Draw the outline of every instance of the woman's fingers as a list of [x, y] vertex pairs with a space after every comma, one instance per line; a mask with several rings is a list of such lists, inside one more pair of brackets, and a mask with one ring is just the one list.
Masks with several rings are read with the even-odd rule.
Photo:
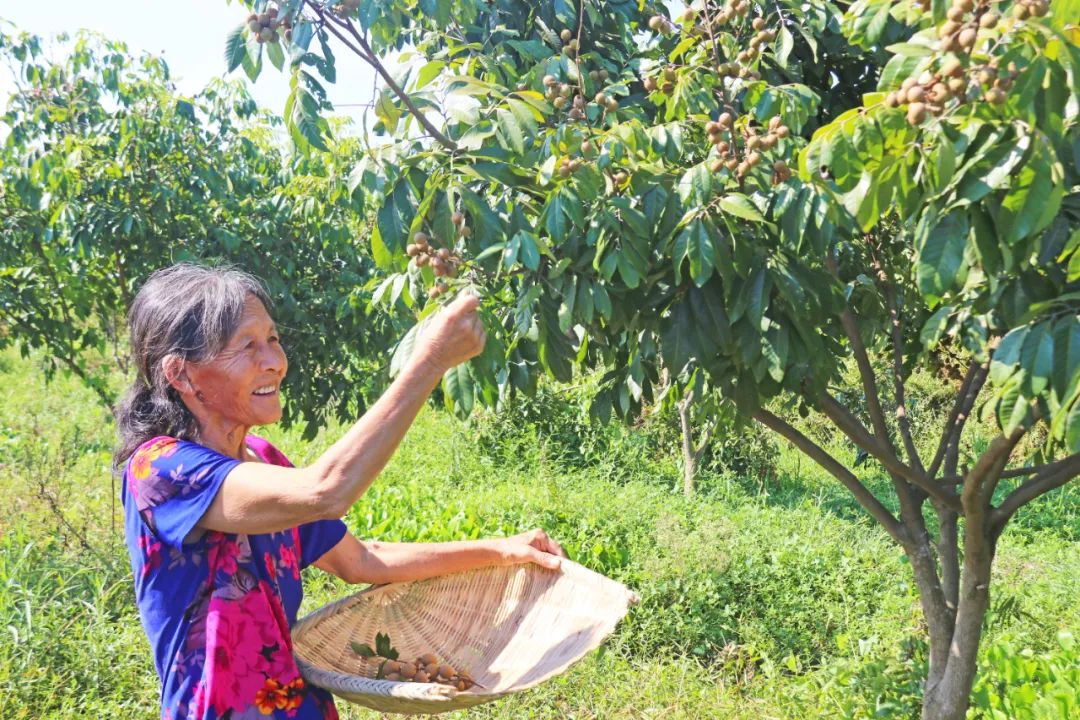
[[555, 555], [533, 549], [529, 554], [528, 560], [533, 563], [549, 569], [554, 570], [561, 568], [561, 558]]

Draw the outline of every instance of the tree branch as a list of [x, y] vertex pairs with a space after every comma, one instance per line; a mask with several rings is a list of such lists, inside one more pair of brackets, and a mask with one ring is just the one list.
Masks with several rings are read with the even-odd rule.
[[990, 498], [986, 496], [985, 489], [989, 488], [991, 494], [1015, 446], [1027, 431], [1026, 427], [1021, 426], [1012, 431], [1009, 435], [997, 435], [966, 475], [961, 496], [966, 518], [970, 521], [982, 516], [989, 505]]
[[[436, 128], [416, 106], [408, 95], [394, 80], [379, 60], [362, 34], [357, 31], [351, 20], [335, 18], [324, 12], [322, 8], [311, 0], [307, 0], [307, 4], [323, 22], [323, 26], [345, 45], [374, 68], [388, 86], [406, 106], [410, 112], [431, 136], [451, 152], [457, 151], [457, 145]], [[348, 31], [360, 46], [354, 45], [337, 29], [335, 25]]]
[[[908, 458], [910, 464], [921, 474], [926, 472], [913, 441], [910, 424], [905, 401], [905, 385], [902, 372], [903, 368], [903, 355], [902, 330], [899, 312], [899, 303], [892, 285], [886, 280], [883, 284], [887, 302], [889, 306], [893, 351], [893, 362], [894, 390], [896, 409], [896, 418]], [[879, 272], [884, 274], [879, 265]]]
[[[1052, 467], [1053, 463], [1035, 466], [1028, 466], [1006, 470], [1001, 473], [999, 477], [1002, 479], [1020, 477], [1043, 471], [1045, 469]], [[938, 482], [942, 484], [962, 484], [965, 476], [961, 475], [953, 475], [940, 478]]]
[[823, 392], [820, 397], [823, 411], [844, 434], [848, 436], [856, 445], [881, 462], [890, 473], [921, 489], [946, 506], [954, 510], [961, 510], [958, 495], [930, 481], [928, 477], [901, 462], [897, 456], [881, 446], [877, 438], [871, 435], [868, 431], [850, 411], [829, 394]]
[[1001, 504], [991, 512], [991, 526], [995, 536], [1000, 534], [1007, 523], [1019, 508], [1044, 494], [1062, 486], [1080, 474], [1080, 453], [1076, 453], [1054, 463], [1044, 465], [1036, 475], [1009, 494]]
[[949, 416], [945, 425], [940, 442], [927, 474], [931, 479], [935, 477], [941, 466], [947, 452], [952, 444], [954, 436], [958, 439], [966, 420], [988, 374], [988, 365], [981, 365], [973, 360], [966, 373]]
[[896, 518], [859, 480], [855, 475], [827, 452], [788, 423], [765, 409], [760, 409], [753, 414], [753, 418], [770, 429], [787, 439], [801, 451], [820, 465], [841, 482], [855, 497], [861, 506], [865, 509], [881, 524], [894, 540], [903, 546], [907, 541], [907, 534], [905, 528]]
[[[849, 306], [846, 301], [841, 316], [841, 323], [850, 342], [862, 382], [867, 405], [874, 431], [884, 445], [895, 454], [889, 435], [884, 413], [881, 406], [875, 375], [859, 331], [858, 324]], [[825, 263], [831, 274], [839, 281], [838, 267], [835, 258], [830, 255]]]
[[708, 446], [713, 434], [719, 425], [719, 417], [714, 415], [707, 426], [702, 431], [699, 444], [694, 451], [694, 455], [698, 460], [703, 455]]

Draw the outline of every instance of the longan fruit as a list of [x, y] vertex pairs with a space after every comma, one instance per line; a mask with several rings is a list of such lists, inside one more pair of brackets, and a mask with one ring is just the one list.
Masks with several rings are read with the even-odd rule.
[[926, 115], [926, 106], [920, 102], [914, 102], [909, 107], [907, 117], [909, 124], [919, 126], [925, 119]]
[[762, 17], [757, 17], [753, 19], [751, 24], [753, 29], [757, 31], [761, 31], [765, 27], [766, 23], [765, 19]]
[[418, 670], [415, 674], [413, 678], [415, 682], [421, 683], [425, 683], [429, 682], [429, 677], [428, 673], [424, 670]]
[[1006, 98], [1006, 94], [1001, 88], [993, 87], [986, 91], [985, 95], [985, 99], [992, 104], [999, 105], [1005, 102]]
[[991, 29], [995, 27], [1001, 17], [996, 12], [990, 11], [982, 15], [979, 20], [980, 26], [986, 29]]
[[715, 173], [719, 173], [724, 167], [723, 161], [717, 159], [711, 162], [710, 167], [711, 172]]
[[460, 212], [455, 212], [452, 216], [452, 221], [454, 225], [460, 227], [464, 224], [465, 220], [465, 216]]
[[776, 130], [776, 134], [778, 138], [783, 139], [788, 137], [790, 133], [789, 128], [785, 125], [780, 125]]
[[939, 28], [939, 37], [944, 38], [952, 35], [960, 30], [961, 24], [952, 20], [948, 20]]
[[413, 237], [413, 242], [421, 248], [428, 246], [429, 241], [429, 237], [426, 233], [422, 232], [416, 232]]
[[923, 87], [916, 85], [907, 90], [905, 97], [908, 103], [922, 102], [925, 97], [925, 91]]
[[971, 27], [967, 27], [961, 31], [956, 41], [968, 52], [973, 47], [977, 39], [977, 30]]
[[414, 679], [417, 673], [417, 668], [414, 663], [406, 662], [401, 665], [400, 674], [404, 679], [410, 680]]
[[655, 91], [657, 87], [656, 80], [651, 77], [647, 77], [643, 80], [643, 84], [647, 92], [651, 92]]
[[564, 43], [568, 43], [572, 38], [572, 32], [568, 29], [563, 29], [560, 34], [560, 38]]

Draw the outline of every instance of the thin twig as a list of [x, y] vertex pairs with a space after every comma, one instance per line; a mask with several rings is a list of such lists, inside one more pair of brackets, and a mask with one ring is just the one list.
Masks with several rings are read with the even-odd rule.
[[[404, 104], [409, 111], [432, 137], [453, 153], [458, 149], [455, 143], [438, 130], [416, 106], [408, 95], [394, 80], [375, 54], [362, 34], [357, 31], [355, 26], [349, 19], [339, 19], [324, 12], [322, 8], [310, 0], [305, 0], [307, 4], [323, 22], [323, 26], [362, 59], [372, 66]], [[351, 42], [340, 32], [339, 28], [347, 30], [359, 45], [359, 48]]]

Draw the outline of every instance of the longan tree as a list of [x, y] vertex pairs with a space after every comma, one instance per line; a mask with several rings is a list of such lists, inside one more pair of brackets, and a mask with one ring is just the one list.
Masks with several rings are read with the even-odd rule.
[[[292, 74], [286, 120], [300, 149], [326, 143], [322, 81], [334, 81], [335, 53], [372, 65], [382, 80], [373, 133], [384, 136], [353, 176], [379, 209], [371, 249], [384, 274], [376, 299], [427, 315], [448, 291], [470, 285], [481, 294], [490, 340], [483, 356], [446, 374], [446, 401], [458, 412], [533, 388], [539, 372], [568, 381], [576, 367], [604, 370], [602, 386], [591, 404], [595, 417], [634, 417], [643, 405], [705, 387], [790, 442], [834, 476], [907, 554], [918, 588], [931, 646], [923, 717], [952, 720], [966, 716], [997, 541], [1018, 510], [1080, 474], [1080, 176], [1077, 172], [1080, 59], [1077, 0], [859, 0], [850, 4], [700, 0], [673, 20], [662, 5], [625, 0], [421, 0], [415, 3], [258, 1], [247, 24], [228, 37], [227, 62], [255, 74], [264, 55]], [[935, 440], [913, 434], [905, 393], [906, 380], [944, 344], [968, 363], [946, 422]], [[869, 462], [847, 466], [797, 429], [783, 409], [826, 417]], [[999, 431], [987, 447], [971, 448], [963, 433], [974, 412], [997, 423]], [[858, 369], [862, 396], [842, 396], [834, 390], [848, 362]], [[888, 476], [888, 493], [868, 481], [878, 472]], [[383, 59], [398, 51], [393, 73]]]
[[371, 295], [361, 289], [375, 268], [366, 245], [356, 243], [365, 216], [362, 197], [348, 181], [361, 148], [354, 138], [333, 145], [335, 151], [288, 158], [274, 138], [281, 124], [262, 113], [242, 86], [216, 82], [194, 97], [180, 96], [172, 85], [167, 65], [158, 57], [133, 58], [124, 45], [85, 33], [60, 43], [61, 60], [50, 61], [51, 48], [34, 35], [0, 30], [0, 57], [16, 74], [16, 87], [0, 120], [6, 139], [0, 150], [0, 349], [14, 343], [25, 353], [39, 349], [48, 372], [61, 368], [80, 376], [107, 405], [115, 400], [111, 377], [128, 370], [124, 315], [138, 286], [152, 271], [181, 260], [231, 262], [262, 276], [277, 304], [275, 314], [290, 356], [286, 416], [314, 431], [331, 415], [353, 416], [357, 410], [356, 388], [379, 374], [379, 352], [393, 335], [385, 316], [367, 317], [364, 308]]

